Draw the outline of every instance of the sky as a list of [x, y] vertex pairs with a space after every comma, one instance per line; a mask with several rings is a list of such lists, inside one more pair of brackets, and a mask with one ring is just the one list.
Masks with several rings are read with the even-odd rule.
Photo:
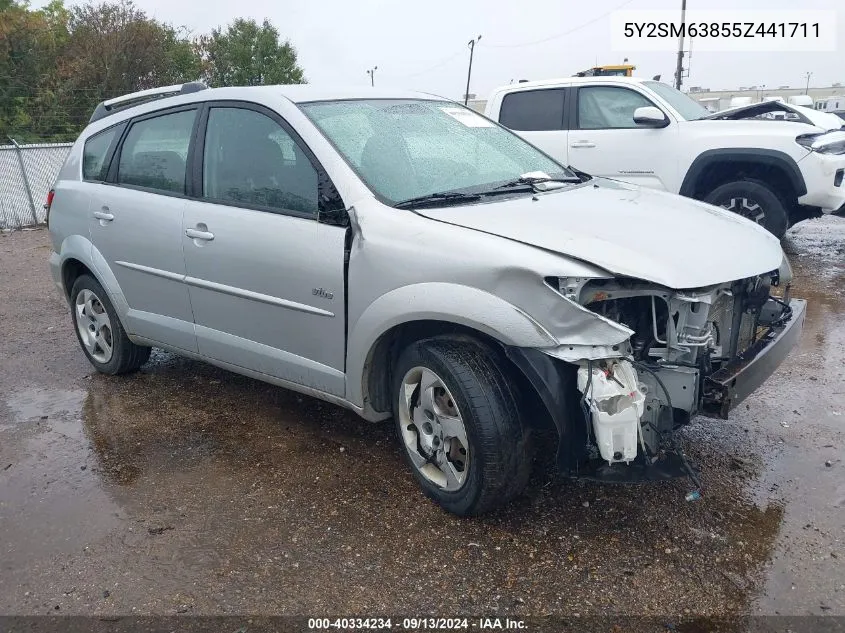
[[[508, 0], [280, 0], [134, 0], [137, 6], [156, 18], [199, 34], [239, 17], [268, 18], [295, 47], [309, 83], [348, 86], [369, 84], [367, 69], [375, 67], [376, 86], [416, 89], [458, 99], [464, 95], [469, 57], [468, 40], [482, 35], [474, 54], [470, 92], [484, 99], [493, 88], [521, 79], [542, 79], [566, 76], [598, 64], [621, 63], [626, 56], [638, 67], [634, 75], [648, 77], [660, 74], [665, 82], [672, 83], [676, 59], [673, 52], [612, 51], [609, 14], [615, 10], [670, 10], [680, 12], [680, 0]], [[832, 10], [840, 6], [836, 27], [837, 52], [753, 53], [693, 52], [684, 86], [701, 86], [715, 90], [754, 85], [804, 87], [807, 72], [812, 72], [810, 87], [845, 82], [845, 4], [831, 0], [687, 0], [688, 9], [756, 10], [764, 20], [766, 10]], [[46, 4], [45, 0], [34, 0], [31, 7]]]

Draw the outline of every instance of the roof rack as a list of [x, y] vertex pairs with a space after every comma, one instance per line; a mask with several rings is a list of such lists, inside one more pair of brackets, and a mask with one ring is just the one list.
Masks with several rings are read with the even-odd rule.
[[124, 109], [150, 101], [167, 97], [192, 93], [207, 89], [208, 86], [201, 82], [189, 82], [187, 83], [143, 90], [100, 102], [96, 107], [90, 118], [89, 123], [99, 120]]

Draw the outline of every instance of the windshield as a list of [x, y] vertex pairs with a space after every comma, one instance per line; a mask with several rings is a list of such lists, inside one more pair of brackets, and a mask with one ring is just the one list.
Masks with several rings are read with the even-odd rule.
[[711, 113], [699, 103], [687, 95], [681, 92], [673, 87], [661, 82], [653, 81], [645, 81], [644, 84], [651, 89], [672, 106], [682, 118], [688, 121], [698, 120], [710, 116]]
[[420, 197], [447, 191], [482, 191], [532, 172], [539, 172], [552, 178], [574, 179], [574, 174], [517, 136], [467, 108], [450, 101], [403, 100], [350, 100], [307, 103], [299, 106], [349, 163], [372, 191], [392, 205]]

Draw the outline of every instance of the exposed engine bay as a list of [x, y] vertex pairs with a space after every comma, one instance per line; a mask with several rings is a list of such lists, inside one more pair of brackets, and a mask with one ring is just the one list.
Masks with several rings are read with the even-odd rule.
[[[674, 432], [697, 414], [723, 418], [770, 373], [756, 381], [749, 367], [784, 330], [794, 315], [790, 302], [787, 270], [695, 290], [672, 290], [637, 280], [615, 279], [560, 280], [560, 293], [597, 315], [628, 328], [633, 335], [614, 358], [578, 360], [577, 385], [587, 426], [587, 458], [609, 465], [654, 464], [675, 453]], [[692, 472], [682, 455], [684, 471]]]

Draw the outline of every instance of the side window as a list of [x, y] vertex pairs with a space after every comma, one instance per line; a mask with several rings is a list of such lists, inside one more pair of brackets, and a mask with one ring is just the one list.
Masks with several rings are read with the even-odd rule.
[[511, 129], [519, 131], [540, 131], [559, 130], [563, 129], [564, 98], [565, 89], [528, 90], [508, 94], [503, 98], [499, 118], [501, 124]]
[[279, 124], [269, 117], [253, 110], [230, 107], [213, 107], [209, 113], [204, 145], [203, 170], [203, 196], [208, 199], [233, 203], [244, 203], [272, 209], [287, 210], [316, 215], [318, 208], [318, 174], [308, 157], [290, 135]]
[[195, 109], [164, 115], [134, 123], [130, 129], [123, 143], [120, 155], [117, 178], [117, 183], [139, 186], [162, 191], [184, 194], [188, 150], [196, 113]]
[[121, 124], [110, 128], [94, 135], [87, 139], [84, 145], [82, 166], [83, 176], [83, 180], [104, 181], [109, 166], [104, 164], [109, 149], [116, 136], [122, 132], [124, 125]]
[[625, 88], [605, 86], [581, 87], [578, 92], [578, 128], [583, 129], [631, 128], [637, 127], [633, 120], [634, 111], [640, 107], [655, 106], [650, 100], [636, 91]]

